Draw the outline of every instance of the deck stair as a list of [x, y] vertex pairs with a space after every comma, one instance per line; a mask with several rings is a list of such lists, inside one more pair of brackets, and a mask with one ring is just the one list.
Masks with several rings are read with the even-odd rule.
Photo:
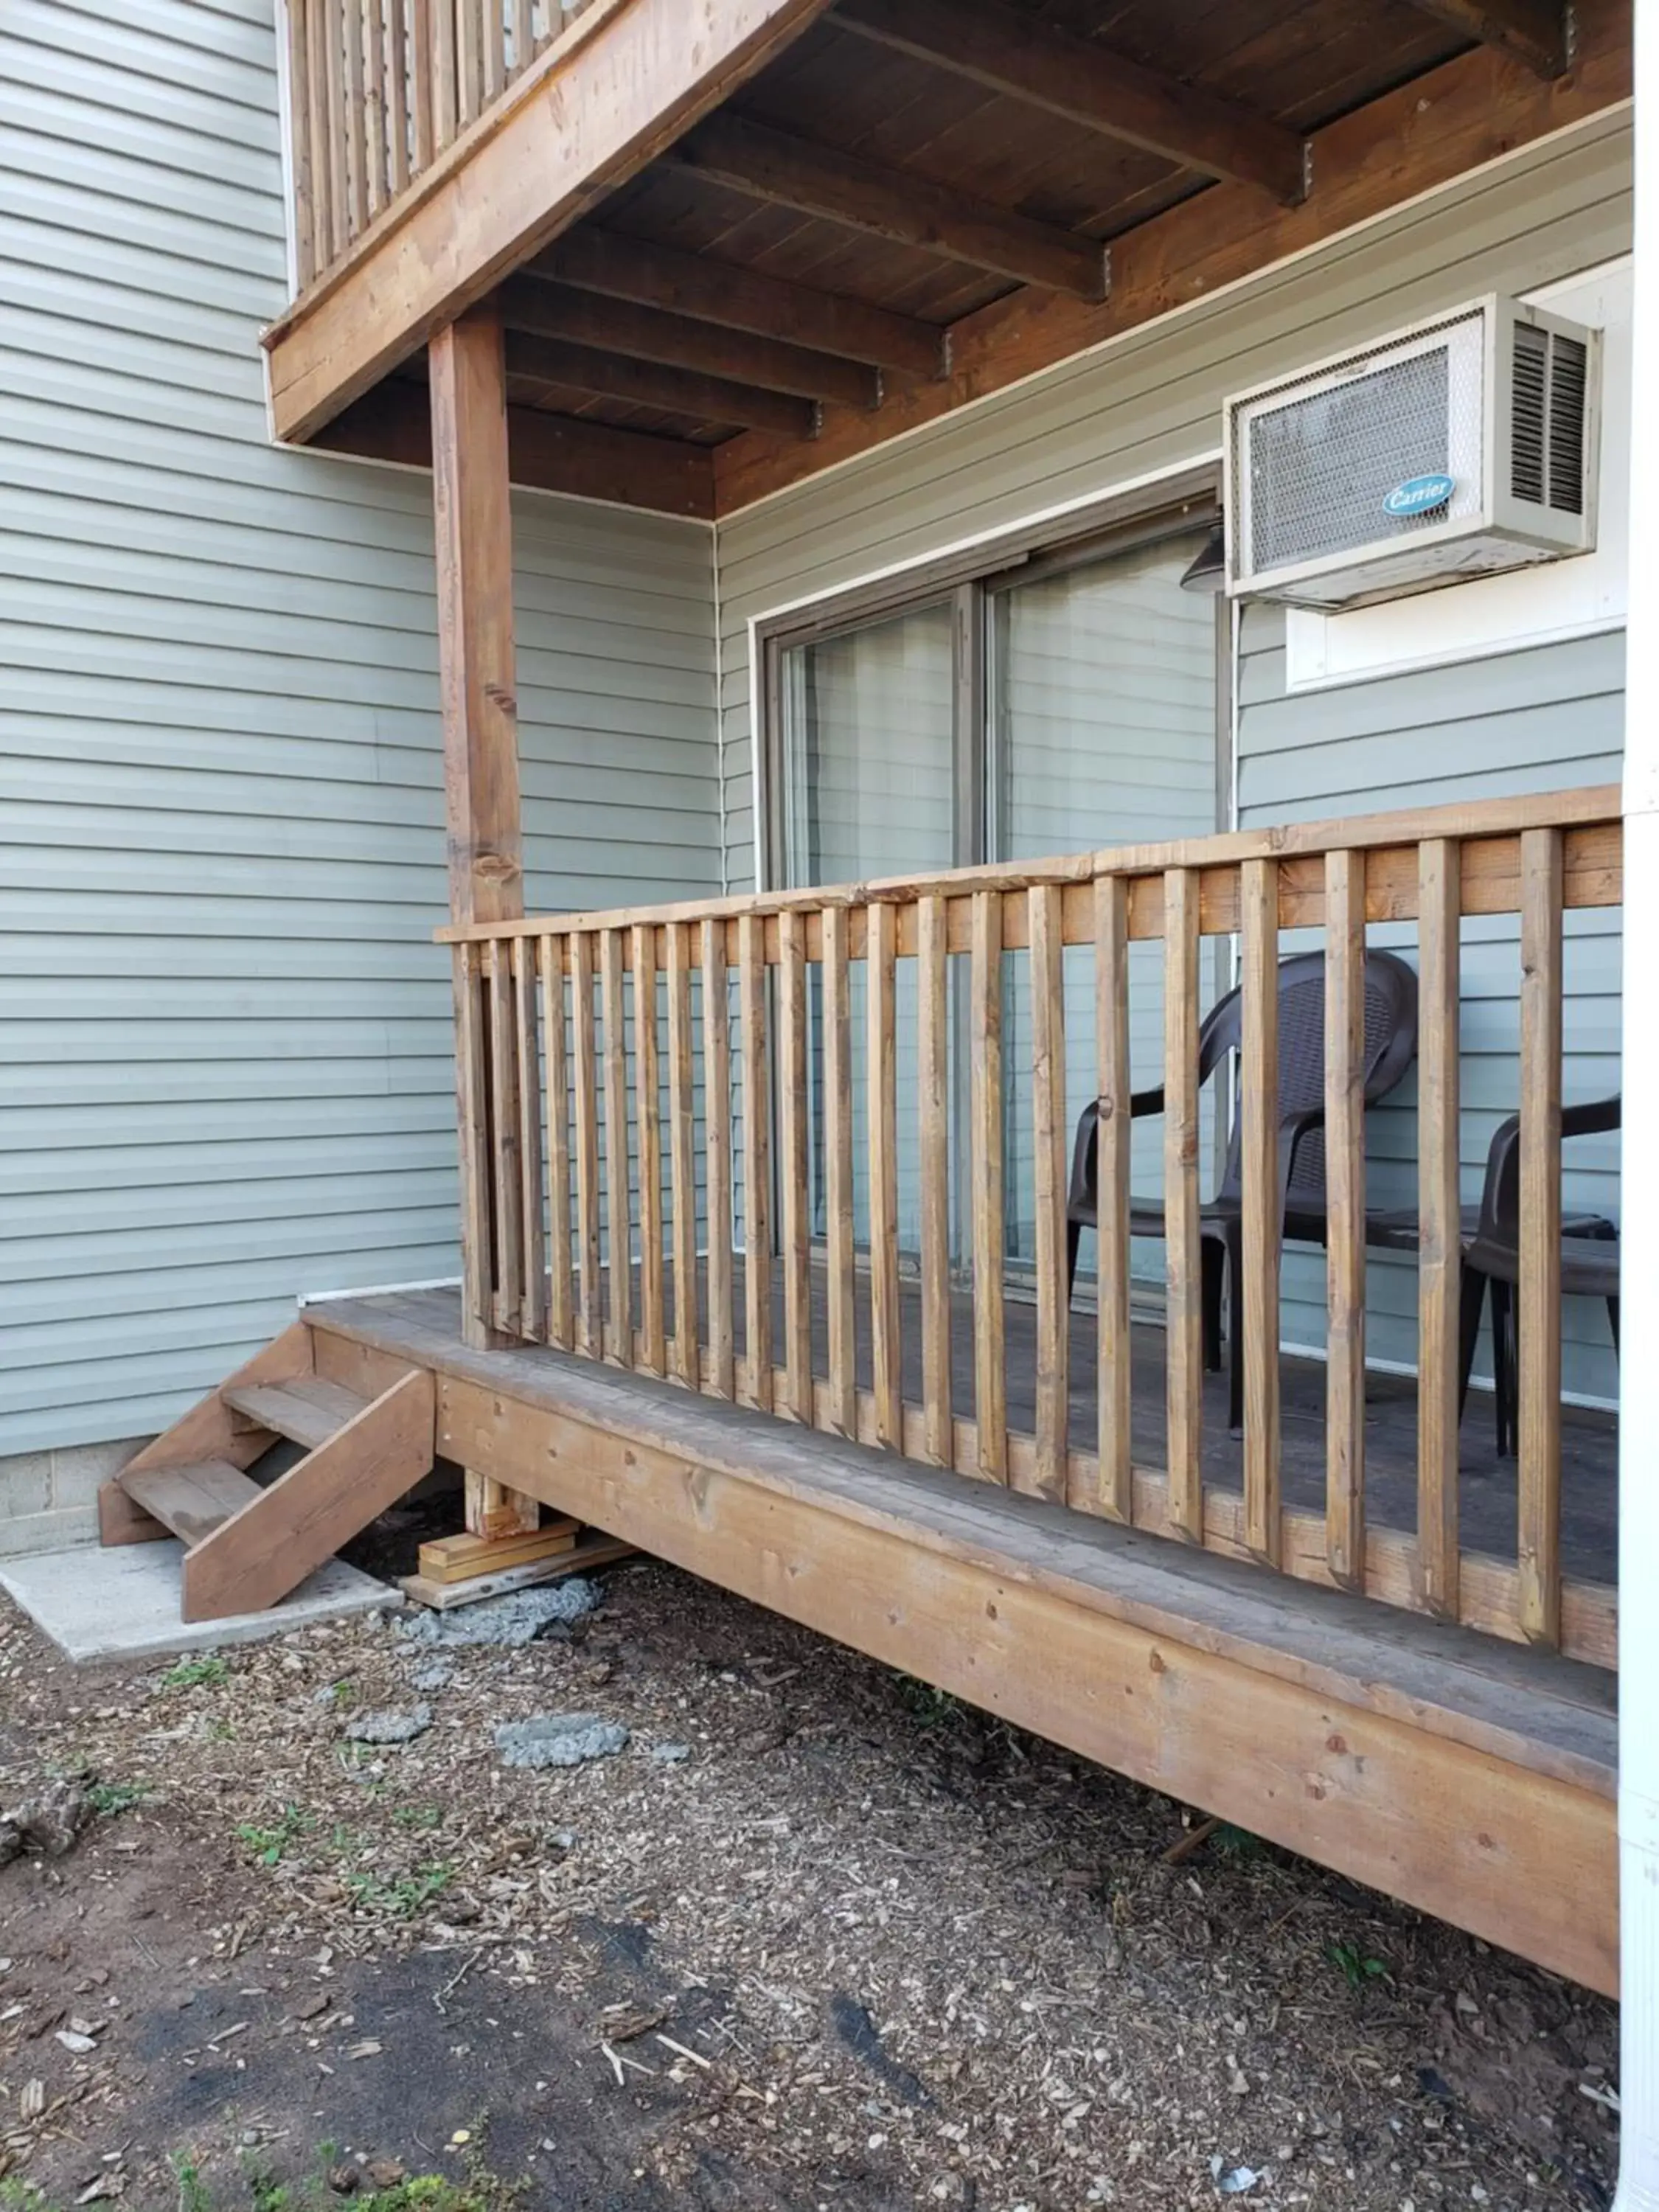
[[[388, 1363], [360, 1377], [361, 1389], [316, 1371], [313, 1332], [296, 1322], [135, 1457], [100, 1494], [100, 1537], [106, 1545], [155, 1540], [173, 1534], [184, 1543], [181, 1618], [191, 1624], [274, 1606], [429, 1471], [434, 1458], [434, 1386], [430, 1371]], [[281, 1437], [301, 1445], [305, 1455], [269, 1485], [246, 1472]]]

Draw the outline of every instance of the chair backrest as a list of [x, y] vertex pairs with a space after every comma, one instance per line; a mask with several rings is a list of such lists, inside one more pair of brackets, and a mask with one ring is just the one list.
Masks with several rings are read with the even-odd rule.
[[[1500, 1124], [1490, 1143], [1477, 1228], [1477, 1243], [1493, 1250], [1501, 1249], [1518, 1254], [1521, 1213], [1519, 1173], [1521, 1117], [1516, 1114]], [[1621, 1127], [1621, 1094], [1564, 1108], [1561, 1115], [1561, 1134], [1564, 1139], [1581, 1135], [1612, 1133]]]
[[[1320, 1108], [1324, 1096], [1325, 1018], [1325, 959], [1317, 951], [1290, 957], [1279, 966], [1279, 1115], [1281, 1130], [1292, 1118]], [[1395, 954], [1381, 950], [1367, 951], [1364, 972], [1364, 1099], [1368, 1107], [1388, 1095], [1400, 1081], [1415, 1056], [1418, 1024], [1418, 980], [1414, 970]], [[1286, 1204], [1291, 1209], [1322, 1210], [1325, 1200], [1325, 1155], [1322, 1132], [1304, 1132], [1287, 1167]], [[1216, 1004], [1200, 1034], [1200, 1078], [1206, 1080], [1223, 1055], [1239, 1048], [1242, 1028], [1242, 996], [1237, 989]], [[1242, 1189], [1242, 1136], [1235, 1096], [1231, 1136], [1218, 1195], [1237, 1200]]]

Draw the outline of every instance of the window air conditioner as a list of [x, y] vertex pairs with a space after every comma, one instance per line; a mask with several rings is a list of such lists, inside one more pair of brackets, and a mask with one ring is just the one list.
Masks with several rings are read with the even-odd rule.
[[1403, 596], [1484, 574], [1590, 550], [1595, 546], [1600, 333], [1539, 310], [1490, 296], [1389, 339], [1227, 401], [1225, 443], [1228, 586], [1231, 595], [1330, 610]]

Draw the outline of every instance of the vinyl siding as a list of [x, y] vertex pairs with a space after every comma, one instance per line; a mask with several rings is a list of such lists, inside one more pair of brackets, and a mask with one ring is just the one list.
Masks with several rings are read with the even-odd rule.
[[[458, 1269], [448, 963], [429, 935], [447, 911], [429, 479], [269, 446], [257, 333], [286, 298], [271, 0], [130, 0], [118, 21], [61, 0], [14, 0], [0, 21], [0, 1455], [85, 1444], [156, 1429], [289, 1317], [297, 1291], [449, 1274]], [[719, 890], [721, 872], [710, 533], [702, 526], [530, 495], [515, 500], [517, 627], [528, 901], [543, 910]]]

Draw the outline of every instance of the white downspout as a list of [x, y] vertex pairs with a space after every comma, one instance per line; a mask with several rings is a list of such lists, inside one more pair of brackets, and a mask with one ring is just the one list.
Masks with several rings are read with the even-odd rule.
[[1659, 540], [1652, 528], [1659, 509], [1659, 13], [1651, 0], [1636, 8], [1636, 188], [1633, 391], [1650, 396], [1633, 409], [1625, 787], [1622, 1211], [1623, 1243], [1620, 1500], [1620, 1866], [1621, 1920], [1621, 2169], [1614, 2212], [1659, 2212], [1659, 1607], [1653, 1597], [1659, 1562], [1659, 1279], [1652, 1263], [1659, 1233], [1659, 1050], [1651, 1018], [1659, 960]]

